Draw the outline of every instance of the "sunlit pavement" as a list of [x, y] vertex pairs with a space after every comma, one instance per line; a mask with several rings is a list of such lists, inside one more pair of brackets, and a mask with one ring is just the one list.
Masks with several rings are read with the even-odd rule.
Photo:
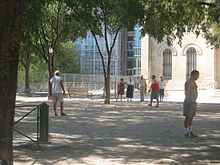
[[[220, 104], [220, 89], [210, 89], [208, 90], [199, 90], [198, 93], [198, 97], [197, 102], [200, 103], [215, 103]], [[184, 95], [184, 91], [165, 91], [165, 96], [164, 101], [167, 102], [183, 102], [185, 96]], [[45, 97], [27, 97], [17, 95], [17, 101], [30, 102], [34, 101], [38, 101], [47, 102], [48, 100], [48, 98], [44, 96]], [[150, 95], [150, 93], [147, 93], [145, 97], [145, 100], [149, 101]], [[136, 96], [136, 97], [133, 98], [133, 101], [140, 101], [140, 98]], [[66, 95], [65, 100], [69, 100], [67, 96]], [[126, 101], [125, 97], [123, 100], [124, 101]], [[115, 99], [111, 99], [114, 101], [115, 101]], [[96, 99], [96, 97], [92, 98], [95, 99]]]
[[[210, 89], [208, 90], [199, 90], [198, 93], [198, 97], [197, 102], [200, 103], [215, 103], [220, 104], [220, 89]], [[184, 98], [185, 98], [184, 91], [165, 91], [165, 95], [164, 102], [183, 102]], [[145, 100], [148, 101], [150, 100], [150, 93], [147, 93], [145, 97]], [[140, 98], [136, 96], [136, 97], [133, 98], [133, 101], [140, 101]], [[126, 99], [122, 99], [125, 101], [126, 101]]]
[[[69, 116], [55, 116], [52, 107], [52, 102], [47, 100], [47, 97], [33, 97], [17, 96], [17, 104], [26, 105], [37, 105], [45, 101], [50, 105], [49, 122], [50, 142], [67, 144], [68, 147], [57, 149], [40, 151], [35, 148], [25, 147], [14, 147], [14, 155], [15, 165], [28, 165], [32, 164], [39, 165], [44, 165], [48, 164], [55, 165], [129, 165], [167, 164], [193, 164], [197, 165], [220, 164], [220, 104], [212, 104], [212, 102], [219, 103], [219, 90], [208, 91], [199, 91], [199, 97], [198, 102], [210, 104], [198, 104], [198, 112], [194, 122], [194, 130], [199, 136], [198, 138], [190, 139], [183, 138], [184, 127], [183, 129], [182, 102], [185, 94], [181, 91], [168, 91], [165, 102], [160, 104], [160, 108], [152, 107], [147, 107], [148, 102], [139, 103], [139, 98], [134, 98], [133, 102], [126, 102], [126, 98], [121, 102], [116, 102], [112, 100], [111, 105], [105, 105], [102, 99], [75, 98], [71, 99], [65, 98], [65, 111]], [[30, 137], [36, 137], [36, 113], [33, 113], [15, 127]], [[24, 114], [31, 110], [31, 108], [16, 108], [15, 122]], [[26, 138], [14, 133], [14, 139], [15, 143], [20, 141]]]

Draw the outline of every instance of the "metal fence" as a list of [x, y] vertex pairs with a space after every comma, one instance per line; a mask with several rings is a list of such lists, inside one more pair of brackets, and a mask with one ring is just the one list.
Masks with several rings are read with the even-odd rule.
[[[102, 75], [82, 74], [62, 74], [62, 77], [64, 81], [66, 87], [70, 87], [68, 86], [75, 87], [80, 87], [87, 88], [90, 90], [99, 90], [104, 88], [104, 76]], [[32, 92], [47, 92], [48, 86], [48, 76], [44, 73], [31, 73], [30, 82], [30, 87]], [[117, 84], [120, 80], [122, 78], [125, 80], [129, 79], [128, 78], [128, 76], [113, 76], [115, 75], [111, 76], [111, 89], [115, 89]], [[20, 83], [18, 85], [18, 93], [23, 93], [25, 90], [24, 84]]]

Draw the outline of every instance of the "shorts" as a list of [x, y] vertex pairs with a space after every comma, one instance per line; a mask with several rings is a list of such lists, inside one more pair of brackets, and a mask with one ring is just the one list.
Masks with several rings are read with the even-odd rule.
[[151, 99], [158, 99], [158, 95], [160, 93], [157, 91], [152, 91], [151, 94]]
[[52, 94], [52, 99], [53, 103], [62, 102], [63, 102], [63, 94], [61, 93], [54, 93], [56, 94]]
[[160, 89], [160, 95], [164, 96], [164, 89]]
[[192, 102], [188, 100], [184, 100], [183, 106], [184, 112], [183, 111], [183, 116], [188, 117], [192, 117], [196, 116], [196, 114], [197, 104]]

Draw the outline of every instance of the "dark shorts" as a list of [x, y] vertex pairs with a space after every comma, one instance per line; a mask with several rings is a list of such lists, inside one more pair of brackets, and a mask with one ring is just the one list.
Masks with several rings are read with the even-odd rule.
[[162, 95], [164, 96], [164, 89], [160, 89], [160, 93], [159, 91], [160, 95]]
[[188, 117], [192, 117], [196, 116], [196, 114], [197, 104], [192, 102], [188, 100], [184, 100], [183, 106], [184, 112], [183, 111], [183, 116]]
[[152, 91], [151, 94], [151, 99], [158, 99], [158, 95], [160, 93], [157, 91]]

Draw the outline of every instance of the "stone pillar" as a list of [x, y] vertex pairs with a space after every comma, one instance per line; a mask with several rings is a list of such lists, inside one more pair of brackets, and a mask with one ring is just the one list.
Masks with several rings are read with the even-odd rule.
[[149, 75], [149, 36], [147, 35], [141, 39], [141, 75], [145, 76], [143, 77], [147, 79], [148, 79]]

